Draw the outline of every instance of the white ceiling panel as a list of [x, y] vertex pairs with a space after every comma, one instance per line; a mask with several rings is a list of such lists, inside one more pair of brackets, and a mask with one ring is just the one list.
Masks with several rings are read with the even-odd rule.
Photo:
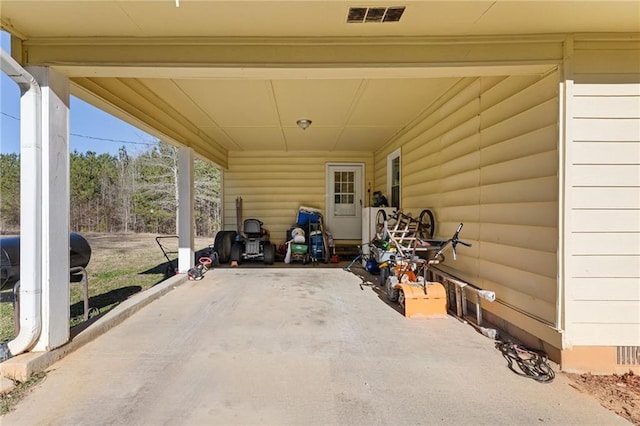
[[220, 144], [228, 150], [240, 150], [241, 146], [237, 142], [230, 138], [228, 134], [221, 129], [217, 127], [200, 127], [201, 131], [205, 133], [206, 135]]
[[262, 80], [179, 80], [177, 83], [186, 94], [190, 98], [209, 114], [220, 127], [280, 126], [272, 92], [270, 82]]
[[[204, 129], [207, 135], [231, 150], [267, 149], [267, 143], [273, 149], [302, 150], [371, 150], [380, 146], [414, 119], [457, 79], [408, 79], [302, 79], [280, 80], [182, 79], [171, 83], [165, 80], [149, 79], [144, 81], [149, 88], [162, 94], [167, 102], [183, 114], [185, 119]], [[312, 119], [312, 126], [303, 132], [295, 123], [302, 118]]]
[[293, 128], [284, 128], [283, 130], [287, 143], [287, 149], [291, 151], [317, 151], [328, 150], [332, 148], [341, 132], [341, 128], [335, 127], [327, 127], [317, 126], [313, 125], [306, 130], [303, 130], [297, 127]]
[[221, 129], [230, 136], [230, 138], [240, 146], [240, 150], [285, 150], [286, 148], [282, 130], [278, 127], [234, 127]]
[[180, 7], [175, 7], [175, 1], [168, 0], [159, 2], [122, 2], [122, 7], [141, 29], [154, 36], [174, 36], [178, 35], [199, 36], [209, 36], [213, 34], [217, 36], [293, 36], [303, 34], [322, 35], [339, 30], [345, 22], [347, 8], [343, 2], [321, 1], [294, 2], [288, 1], [207, 1], [181, 0]]
[[400, 22], [347, 24], [346, 19], [349, 7], [364, 5], [342, 0], [256, 1], [234, 0], [181, 0], [178, 8], [174, 0], [144, 0], [140, 1], [96, 0], [2, 0], [2, 16], [6, 24], [27, 37], [61, 36], [182, 37], [207, 36], [232, 37], [333, 37], [450, 35], [559, 33], [577, 31], [638, 31], [639, 6], [637, 1], [533, 1], [529, 0], [475, 1], [417, 1], [393, 2], [374, 0], [367, 1], [365, 6], [407, 6]]
[[280, 119], [283, 126], [294, 126], [297, 119], [306, 118], [311, 119], [315, 125], [342, 125], [357, 97], [358, 90], [363, 80], [278, 80], [273, 82], [273, 86]]
[[[377, 126], [404, 126], [409, 120], [414, 118], [424, 110], [452, 84], [455, 79], [393, 79], [389, 80], [368, 80], [365, 89], [349, 119], [349, 125], [362, 126], [372, 125]], [[393, 109], [388, 107], [394, 105]]]
[[640, 1], [571, 1], [519, 2], [499, 1], [484, 14], [473, 27], [474, 32], [482, 34], [495, 34], [496, 28], [500, 28], [500, 32], [518, 34], [534, 33], [599, 32], [640, 32]]
[[124, 34], [140, 35], [139, 28], [118, 5], [116, 1], [67, 1], [63, 2], [49, 1], [35, 1], [25, 0], [8, 2], [3, 0], [0, 5], [0, 10], [3, 20], [13, 27], [19, 28], [20, 33], [30, 37], [45, 36], [51, 37], [88, 36], [98, 33], [102, 36], [118, 36]]
[[395, 127], [349, 127], [344, 129], [334, 148], [337, 150], [362, 150], [369, 151], [374, 150], [380, 147], [392, 137], [399, 129]]

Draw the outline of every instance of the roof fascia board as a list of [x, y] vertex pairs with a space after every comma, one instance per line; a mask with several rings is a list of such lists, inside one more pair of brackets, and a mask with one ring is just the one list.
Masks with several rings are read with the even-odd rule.
[[[273, 45], [326, 45], [330, 46], [343, 45], [376, 45], [398, 45], [473, 44], [509, 43], [516, 44], [531, 42], [550, 42], [565, 41], [567, 34], [562, 33], [556, 34], [502, 35], [486, 36], [415, 36], [353, 37], [45, 37], [24, 39], [28, 44], [35, 45], [49, 44], [60, 45], [68, 44], [73, 45], [84, 44], [93, 46], [98, 45], [209, 45], [258, 45], [262, 46]], [[619, 36], [619, 33], [597, 33], [604, 37]]]
[[24, 57], [28, 65], [65, 65], [169, 67], [209, 67], [238, 66], [298, 68], [312, 67], [333, 68], [337, 67], [436, 66], [466, 66], [478, 64], [497, 64], [527, 62], [561, 62], [564, 36], [551, 36], [519, 37], [416, 38], [347, 39], [202, 39], [198, 38], [162, 39], [117, 39], [109, 38], [55, 39], [31, 39], [23, 43]]
[[208, 67], [160, 66], [153, 67], [143, 66], [103, 66], [54, 64], [57, 70], [71, 78], [89, 76], [94, 77], [143, 78], [196, 79], [270, 80], [285, 79], [289, 80], [330, 79], [382, 79], [386, 78], [399, 79], [464, 77], [500, 75], [543, 74], [557, 63], [553, 61], [522, 61], [516, 64], [507, 62], [464, 64], [439, 64], [428, 66], [418, 65], [374, 67], [293, 67], [225, 66]]

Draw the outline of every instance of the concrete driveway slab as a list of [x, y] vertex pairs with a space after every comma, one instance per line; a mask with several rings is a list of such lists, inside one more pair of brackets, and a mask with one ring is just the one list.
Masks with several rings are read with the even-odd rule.
[[595, 400], [574, 390], [561, 376], [548, 385], [514, 375], [492, 341], [452, 317], [437, 319], [407, 319], [393, 309], [373, 287], [361, 286], [359, 277], [340, 269], [309, 268], [302, 269], [258, 268], [216, 269], [208, 272], [203, 280], [185, 283], [139, 311], [119, 325], [57, 362], [50, 370], [46, 380], [1, 421], [3, 426], [45, 424], [62, 425], [255, 424], [283, 425], [346, 424], [368, 425], [451, 424], [530, 424], [566, 425], [571, 424], [629, 424], [623, 419], [601, 407]]

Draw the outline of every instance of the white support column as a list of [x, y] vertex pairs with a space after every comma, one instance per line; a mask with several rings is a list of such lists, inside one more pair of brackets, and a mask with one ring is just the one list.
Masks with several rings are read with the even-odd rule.
[[181, 273], [186, 273], [194, 263], [194, 193], [193, 188], [194, 184], [193, 169], [193, 149], [186, 147], [179, 148], [178, 159], [178, 233], [179, 238], [178, 259], [178, 271]]
[[42, 330], [34, 350], [39, 351], [50, 350], [65, 344], [69, 339], [69, 304], [70, 300], [69, 259], [70, 255], [69, 242], [70, 192], [69, 185], [69, 108], [70, 102], [68, 78], [47, 67], [31, 67], [27, 69], [38, 82], [42, 91], [42, 146], [41, 169], [42, 195], [41, 200], [42, 252], [41, 272], [42, 276]]
[[19, 320], [20, 332], [12, 341], [8, 342], [6, 350], [0, 345], [2, 360], [30, 349], [36, 342], [41, 330], [41, 295], [42, 291], [41, 280], [41, 198], [42, 190], [41, 167], [42, 136], [41, 127], [41, 90], [36, 80], [4, 51], [0, 49], [0, 68], [17, 83], [21, 91], [20, 108], [20, 192], [20, 222], [21, 226], [20, 245], [21, 270], [20, 275], [20, 316]]

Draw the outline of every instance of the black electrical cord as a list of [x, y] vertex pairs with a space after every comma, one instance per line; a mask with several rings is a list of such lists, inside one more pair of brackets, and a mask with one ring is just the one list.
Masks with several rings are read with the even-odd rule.
[[507, 360], [509, 369], [521, 376], [533, 379], [540, 382], [551, 383], [555, 377], [555, 373], [549, 364], [547, 355], [545, 353], [529, 349], [521, 345], [510, 342], [499, 341], [495, 343], [496, 348], [502, 353], [503, 357]]

